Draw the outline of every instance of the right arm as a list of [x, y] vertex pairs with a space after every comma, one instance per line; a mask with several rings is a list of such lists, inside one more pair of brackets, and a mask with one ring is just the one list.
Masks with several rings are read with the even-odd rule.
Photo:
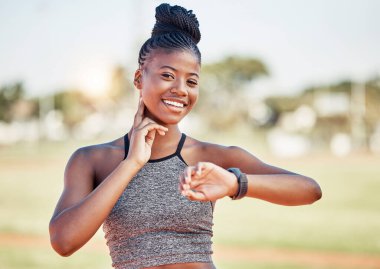
[[56, 209], [50, 222], [49, 228], [51, 243], [56, 252], [63, 256], [69, 256], [85, 244], [96, 232], [109, 214], [113, 207], [128, 184], [140, 168], [137, 164], [130, 160], [123, 160], [106, 179], [93, 191], [93, 178], [91, 174], [91, 167], [86, 157], [86, 153], [80, 150], [74, 153], [67, 166], [65, 171], [64, 190], [58, 203]]
[[159, 125], [150, 119], [144, 116], [144, 103], [140, 100], [139, 108], [135, 116], [132, 132], [128, 157], [120, 163], [108, 177], [99, 185], [93, 190], [94, 170], [89, 156], [89, 152], [83, 149], [75, 152], [69, 161], [65, 171], [64, 189], [50, 222], [49, 227], [51, 244], [55, 251], [63, 256], [69, 256], [85, 244], [97, 231], [109, 214], [126, 187], [131, 180], [150, 158], [152, 145], [157, 131], [161, 135], [165, 135], [167, 128]]

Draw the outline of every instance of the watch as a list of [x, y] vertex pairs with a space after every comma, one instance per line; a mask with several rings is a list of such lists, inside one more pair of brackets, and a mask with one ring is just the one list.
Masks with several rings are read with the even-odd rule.
[[237, 200], [242, 198], [247, 194], [248, 188], [248, 180], [246, 174], [241, 172], [239, 168], [229, 168], [226, 170], [232, 173], [237, 177], [238, 183], [238, 189], [237, 193], [233, 196], [231, 196], [229, 197], [233, 200]]

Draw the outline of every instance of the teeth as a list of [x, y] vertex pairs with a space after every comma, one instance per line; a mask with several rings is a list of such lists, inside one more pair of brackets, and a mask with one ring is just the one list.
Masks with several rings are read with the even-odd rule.
[[184, 107], [184, 104], [173, 101], [166, 100], [162, 100], [167, 104], [172, 105], [178, 107], [182, 107], [180, 108]]

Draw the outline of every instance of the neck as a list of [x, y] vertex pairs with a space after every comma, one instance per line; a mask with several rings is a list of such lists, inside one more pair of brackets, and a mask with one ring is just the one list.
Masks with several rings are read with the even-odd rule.
[[152, 151], [154, 149], [159, 149], [165, 147], [165, 145], [169, 145], [173, 143], [175, 144], [179, 141], [181, 134], [181, 132], [177, 124], [173, 125], [166, 125], [164, 126], [168, 128], [168, 130], [165, 135], [161, 136], [157, 131], [155, 137], [154, 142], [152, 147]]

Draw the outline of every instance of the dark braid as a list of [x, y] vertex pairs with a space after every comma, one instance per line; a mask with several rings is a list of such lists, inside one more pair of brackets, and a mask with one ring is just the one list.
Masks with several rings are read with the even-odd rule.
[[199, 29], [199, 23], [195, 15], [191, 11], [179, 6], [171, 6], [168, 4], [160, 4], [156, 9], [156, 22], [152, 31], [151, 37], [143, 44], [140, 50], [138, 62], [140, 67], [142, 66], [152, 51], [156, 49], [177, 50], [188, 50], [194, 53], [201, 64], [201, 55], [197, 45], [201, 38], [201, 35]]

